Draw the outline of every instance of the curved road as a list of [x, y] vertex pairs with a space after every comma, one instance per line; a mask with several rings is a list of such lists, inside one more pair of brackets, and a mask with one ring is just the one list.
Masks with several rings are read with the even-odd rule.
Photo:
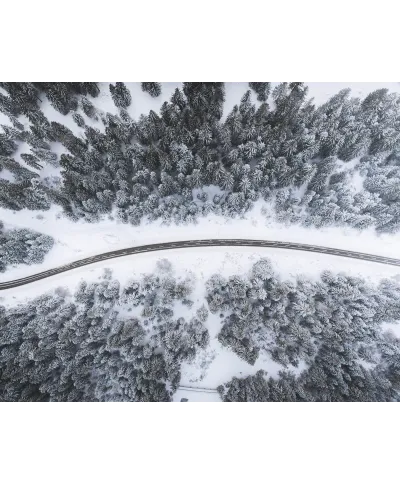
[[274, 248], [278, 248], [319, 253], [327, 254], [385, 264], [397, 266], [400, 266], [400, 260], [398, 259], [339, 249], [305, 244], [276, 241], [272, 241], [241, 239], [208, 239], [204, 240], [192, 240], [162, 243], [152, 244], [122, 249], [104, 253], [91, 257], [86, 258], [23, 278], [7, 282], [0, 283], [0, 290], [8, 289], [24, 285], [33, 282], [80, 267], [88, 265], [97, 262], [129, 255], [155, 251], [196, 247], [228, 246]]

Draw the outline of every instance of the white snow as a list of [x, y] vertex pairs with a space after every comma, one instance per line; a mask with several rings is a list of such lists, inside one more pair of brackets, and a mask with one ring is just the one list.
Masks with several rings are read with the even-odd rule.
[[382, 329], [385, 331], [391, 332], [396, 338], [400, 338], [400, 325], [399, 325], [395, 323], [387, 323], [387, 322], [382, 324]]
[[184, 389], [178, 389], [176, 393], [174, 394], [173, 398], [173, 402], [180, 402], [182, 398], [188, 399], [188, 402], [222, 402], [218, 393], [212, 393], [205, 391], [194, 390]]
[[360, 192], [363, 190], [363, 186], [366, 176], [361, 175], [360, 171], [359, 170], [355, 170], [351, 181], [351, 185], [354, 192]]
[[[251, 211], [242, 219], [230, 219], [212, 214], [208, 217], [200, 218], [198, 223], [193, 225], [163, 225], [160, 221], [133, 226], [120, 223], [107, 217], [98, 223], [94, 224], [81, 221], [73, 222], [62, 216], [60, 208], [54, 206], [48, 211], [36, 211], [22, 210], [18, 212], [0, 208], [0, 220], [4, 222], [5, 228], [24, 227], [52, 236], [56, 242], [52, 250], [47, 254], [43, 263], [39, 265], [20, 265], [14, 268], [10, 268], [4, 273], [0, 274], [0, 281], [7, 281], [23, 277], [87, 257], [113, 250], [146, 244], [193, 239], [223, 238], [228, 239], [254, 239], [304, 243], [362, 252], [396, 258], [400, 258], [400, 234], [388, 235], [377, 235], [372, 228], [361, 231], [350, 228], [329, 227], [320, 229], [303, 227], [298, 225], [287, 226], [266, 218], [261, 212], [261, 208], [267, 205], [259, 200]], [[334, 257], [336, 267], [347, 266], [349, 260], [342, 257]], [[351, 265], [358, 264], [353, 259]], [[312, 257], [316, 257], [315, 253], [310, 253]], [[292, 250], [282, 250], [286, 253]], [[304, 253], [300, 253], [302, 259]]]
[[15, 180], [14, 174], [7, 169], [2, 168], [4, 169], [0, 170], [0, 179], [7, 180], [11, 182], [14, 182]]

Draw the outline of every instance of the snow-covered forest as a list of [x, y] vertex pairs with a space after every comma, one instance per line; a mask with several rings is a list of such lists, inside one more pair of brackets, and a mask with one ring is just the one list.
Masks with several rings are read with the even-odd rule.
[[[377, 235], [398, 234], [400, 215], [399, 182], [400, 94], [382, 88], [355, 98], [349, 89], [343, 89], [322, 103], [315, 104], [305, 83], [244, 83], [242, 97], [226, 96], [237, 88], [223, 83], [174, 83], [141, 83], [128, 87], [123, 83], [0, 83], [0, 119], [2, 126], [0, 137], [0, 218], [11, 230], [14, 223], [23, 228], [16, 214], [28, 211], [42, 219], [56, 207], [63, 219], [96, 224], [107, 218], [130, 226], [151, 223], [193, 224], [213, 215], [231, 219], [245, 217], [262, 203], [265, 218], [270, 217], [279, 224], [309, 228], [342, 228], [373, 231]], [[30, 230], [39, 232], [40, 222]], [[16, 261], [13, 257], [1, 256], [10, 261]]]
[[218, 390], [223, 401], [397, 401], [400, 382], [400, 340], [389, 328], [400, 323], [400, 283], [386, 278], [375, 286], [362, 279], [326, 271], [315, 281], [301, 276], [293, 282], [281, 280], [265, 257], [253, 264], [248, 274], [233, 275], [227, 279], [215, 273], [203, 287], [203, 299], [194, 298], [195, 274], [182, 278], [176, 276], [168, 259], [160, 260], [154, 272], [139, 279], [131, 278], [123, 285], [106, 270], [99, 282], [82, 281], [74, 293], [62, 287], [23, 302], [0, 307], [0, 397], [6, 401], [170, 401], [180, 384], [182, 365], [199, 364], [207, 373], [210, 346], [209, 318], [215, 313], [217, 330], [216, 340], [252, 367], [262, 354], [275, 364], [276, 374], [273, 378], [262, 370], [220, 384]]
[[[399, 200], [397, 190], [400, 178], [400, 96], [383, 89], [372, 92], [363, 100], [351, 97], [349, 89], [343, 90], [318, 107], [307, 96], [308, 88], [302, 83], [281, 83], [271, 90], [270, 83], [250, 83], [239, 104], [222, 120], [225, 95], [224, 83], [186, 83], [161, 105], [159, 113], [151, 110], [134, 121], [127, 108], [135, 101], [124, 83], [110, 84], [109, 89], [118, 113], [112, 114], [96, 109], [96, 100], [100, 91], [96, 83], [1, 83], [0, 108], [12, 124], [3, 124], [0, 145], [1, 166], [0, 205], [8, 209], [47, 210], [53, 204], [60, 204], [66, 216], [95, 222], [115, 208], [118, 220], [131, 224], [139, 224], [144, 217], [178, 223], [195, 221], [197, 217], [212, 212], [233, 217], [247, 212], [258, 199], [273, 201], [278, 219], [311, 226], [342, 225], [358, 228], [373, 227], [380, 232], [396, 232], [399, 228]], [[79, 130], [75, 133], [63, 123], [48, 120], [41, 107], [46, 99], [59, 114], [71, 116]], [[161, 96], [161, 83], [142, 83], [142, 89], [151, 97]], [[362, 189], [354, 193], [348, 185], [355, 173], [362, 177]], [[203, 188], [209, 185], [219, 189], [212, 198]], [[255, 94], [258, 106], [251, 101], [251, 89]]]
[[[349, 88], [313, 100], [313, 87], [301, 82], [282, 83], [262, 82], [238, 83], [94, 83], [0, 83], [0, 269], [3, 281], [49, 268], [109, 249], [106, 244], [134, 245], [162, 240], [211, 237], [216, 231], [207, 221], [219, 221], [218, 235], [267, 238], [262, 225], [272, 224], [283, 233], [313, 244], [323, 234], [344, 234], [331, 245], [372, 253], [381, 244], [381, 251], [399, 258], [400, 226], [400, 93], [383, 88], [357, 95]], [[153, 272], [149, 269], [124, 282], [107, 270], [98, 282], [84, 273], [76, 289], [54, 282], [56, 288], [13, 300], [9, 292], [0, 302], [0, 401], [172, 401], [184, 375], [197, 372], [195, 384], [201, 386], [220, 353], [229, 352], [240, 364], [241, 376], [224, 372], [215, 385], [222, 401], [399, 401], [400, 343], [395, 330], [400, 318], [400, 287], [395, 273], [372, 278], [351, 275], [342, 267], [317, 270], [312, 278], [294, 269], [291, 277], [260, 255], [249, 270], [210, 275], [204, 282], [194, 273], [175, 273], [171, 262], [161, 258]]]

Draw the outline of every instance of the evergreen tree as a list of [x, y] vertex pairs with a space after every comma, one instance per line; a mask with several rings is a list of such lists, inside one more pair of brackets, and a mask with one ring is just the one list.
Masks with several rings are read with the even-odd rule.
[[126, 86], [123, 82], [117, 82], [115, 86], [112, 84], [109, 85], [111, 95], [115, 105], [118, 108], [127, 108], [131, 103], [132, 98], [130, 92]]
[[161, 83], [153, 82], [142, 82], [141, 85], [142, 91], [149, 93], [151, 97], [158, 97], [161, 93]]
[[[27, 115], [33, 111], [38, 111], [38, 101], [41, 102], [38, 91], [34, 85], [34, 83], [18, 82], [1, 82], [0, 86], [7, 91], [14, 105], [16, 110], [21, 112]], [[14, 116], [18, 113], [14, 111]]]
[[54, 108], [62, 114], [67, 115], [71, 110], [75, 111], [77, 109], [78, 103], [72, 88], [72, 83], [40, 83], [40, 87], [45, 91], [47, 97]]
[[21, 154], [21, 157], [24, 161], [26, 163], [30, 166], [36, 169], [40, 170], [42, 167], [42, 165], [40, 165], [39, 160], [37, 157], [31, 154]]
[[0, 111], [10, 117], [14, 117], [19, 115], [20, 111], [11, 97], [3, 95], [4, 94], [0, 93]]
[[249, 87], [254, 90], [257, 95], [257, 100], [261, 102], [266, 102], [269, 95], [270, 89], [270, 83], [266, 82], [249, 82]]
[[82, 116], [78, 113], [74, 113], [72, 116], [72, 117], [75, 122], [79, 127], [83, 127], [85, 126], [85, 122]]
[[83, 96], [81, 100], [81, 105], [83, 112], [84, 110], [85, 115], [96, 120], [97, 119], [96, 110], [93, 104], [84, 96]]
[[53, 238], [49, 236], [30, 231], [26, 229], [20, 229], [5, 231], [3, 227], [0, 227], [0, 270], [5, 272], [7, 265], [28, 264], [38, 264], [43, 262], [45, 256], [52, 247], [54, 243]]
[[17, 148], [17, 146], [15, 142], [4, 134], [0, 134], [0, 156], [2, 157], [6, 157], [12, 155]]

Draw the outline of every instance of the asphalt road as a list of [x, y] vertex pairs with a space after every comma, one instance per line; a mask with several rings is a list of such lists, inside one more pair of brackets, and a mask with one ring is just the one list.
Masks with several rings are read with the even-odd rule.
[[294, 243], [277, 241], [251, 240], [247, 239], [207, 239], [205, 240], [192, 240], [162, 243], [152, 244], [122, 249], [104, 253], [91, 257], [86, 258], [23, 278], [11, 281], [0, 283], [0, 290], [4, 290], [21, 286], [61, 273], [97, 262], [117, 258], [122, 256], [164, 250], [197, 247], [225, 246], [236, 247], [277, 248], [326, 254], [355, 259], [396, 266], [400, 266], [400, 259], [390, 258], [382, 256], [378, 256], [364, 253], [298, 243]]

